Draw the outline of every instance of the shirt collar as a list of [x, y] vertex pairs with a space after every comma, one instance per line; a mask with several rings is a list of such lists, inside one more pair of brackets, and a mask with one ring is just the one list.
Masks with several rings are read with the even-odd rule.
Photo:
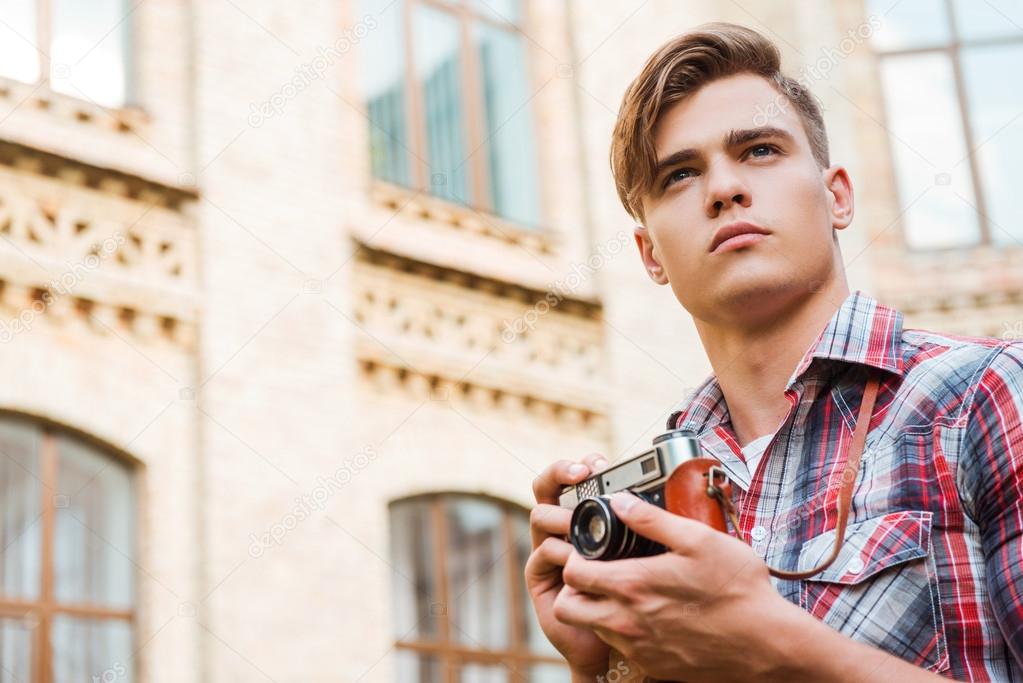
[[815, 343], [811, 345], [790, 378], [787, 389], [804, 374], [814, 359], [823, 359], [869, 366], [899, 375], [903, 375], [902, 340], [903, 318], [901, 313], [880, 303], [862, 292], [856, 291], [849, 295], [824, 328]]
[[[901, 313], [878, 302], [864, 293], [857, 291], [848, 296], [827, 324], [817, 339], [807, 350], [788, 382], [787, 390], [806, 372], [815, 358], [853, 364], [867, 365], [899, 375], [903, 375], [902, 343], [903, 318]], [[677, 428], [699, 433], [728, 421], [727, 405], [716, 378], [712, 375], [695, 391], [688, 405], [677, 418]]]

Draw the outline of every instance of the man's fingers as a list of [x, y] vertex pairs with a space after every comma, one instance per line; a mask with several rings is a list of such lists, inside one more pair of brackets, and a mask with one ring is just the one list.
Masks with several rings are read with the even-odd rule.
[[609, 466], [609, 461], [601, 454], [595, 452], [584, 457], [581, 462], [590, 468], [591, 472], [595, 473], [604, 470]]
[[566, 485], [573, 485], [581, 481], [590, 474], [590, 469], [587, 465], [566, 460], [561, 460], [547, 467], [533, 482], [533, 492], [537, 503], [557, 504], [559, 495]]
[[643, 536], [661, 544], [678, 553], [685, 555], [693, 553], [708, 533], [715, 533], [712, 529], [703, 523], [673, 514], [646, 502], [631, 493], [620, 492], [613, 495], [611, 499], [611, 506], [618, 518], [630, 528]]
[[576, 553], [569, 557], [563, 572], [563, 581], [568, 585], [579, 591], [589, 594], [600, 596], [624, 597], [627, 592], [633, 588], [631, 574], [627, 571], [622, 571], [620, 563], [588, 560]]
[[549, 536], [563, 537], [568, 534], [572, 511], [556, 505], [544, 504], [538, 504], [530, 511], [530, 530], [533, 549], [537, 547]]
[[566, 624], [591, 629], [606, 622], [614, 616], [622, 607], [611, 599], [590, 596], [582, 593], [567, 584], [559, 593], [554, 603], [553, 610], [555, 618]]
[[572, 552], [572, 546], [563, 540], [553, 537], [548, 537], [533, 552], [528, 559], [525, 568], [525, 574], [528, 586], [531, 579], [540, 579], [545, 578], [554, 572], [560, 572], [568, 560]]

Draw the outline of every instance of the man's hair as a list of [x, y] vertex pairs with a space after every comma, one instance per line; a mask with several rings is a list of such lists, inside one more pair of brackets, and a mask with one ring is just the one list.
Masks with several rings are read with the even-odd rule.
[[[814, 158], [822, 169], [830, 166], [826, 129], [815, 97], [796, 80], [780, 73], [780, 54], [776, 45], [757, 31], [735, 24], [716, 22], [702, 25], [667, 42], [649, 58], [641, 72], [626, 90], [614, 129], [610, 153], [611, 167], [620, 201], [633, 218], [642, 218], [642, 196], [652, 189], [656, 155], [653, 141], [655, 125], [668, 106], [693, 94], [701, 87], [717, 79], [741, 73], [751, 73], [766, 78], [779, 92], [778, 108], [793, 103], [803, 123]], [[774, 112], [764, 112], [767, 117]]]

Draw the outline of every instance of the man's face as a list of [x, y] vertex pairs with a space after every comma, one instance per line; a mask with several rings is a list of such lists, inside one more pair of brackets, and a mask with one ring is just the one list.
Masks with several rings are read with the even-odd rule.
[[[750, 74], [738, 74], [711, 82], [663, 112], [653, 133], [658, 165], [652, 189], [643, 199], [646, 228], [637, 230], [637, 238], [649, 272], [655, 280], [670, 283], [677, 299], [698, 320], [754, 324], [775, 314], [834, 279], [839, 260], [832, 229], [846, 227], [852, 216], [852, 194], [844, 168], [821, 169], [814, 159], [805, 130], [795, 108], [764, 78]], [[740, 220], [756, 225], [762, 234], [747, 234], [728, 239], [729, 227], [741, 232]]]

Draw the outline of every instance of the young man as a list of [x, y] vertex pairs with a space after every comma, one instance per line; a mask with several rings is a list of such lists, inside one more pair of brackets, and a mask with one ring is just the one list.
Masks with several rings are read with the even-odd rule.
[[[728, 535], [619, 493], [611, 504], [626, 525], [670, 548], [661, 556], [605, 562], [583, 560], [565, 541], [570, 514], [556, 505], [559, 490], [608, 465], [600, 455], [552, 464], [533, 484], [537, 505], [530, 520], [534, 550], [526, 567], [527, 584], [543, 630], [571, 665], [575, 681], [621, 678], [624, 671], [608, 671], [609, 645], [646, 676], [675, 681], [859, 681], [1023, 681], [1023, 425], [1023, 346], [986, 339], [965, 339], [903, 329], [901, 315], [848, 288], [836, 235], [853, 221], [853, 189], [845, 168], [830, 163], [823, 120], [812, 95], [779, 72], [779, 53], [772, 43], [751, 29], [714, 23], [672, 40], [654, 54], [624, 96], [611, 147], [612, 166], [622, 203], [639, 224], [635, 239], [650, 279], [670, 288], [691, 315], [715, 372], [668, 426], [698, 433], [705, 451], [721, 462], [731, 477], [738, 527]], [[806, 579], [774, 578], [767, 567], [793, 571], [815, 567], [836, 543], [841, 489], [850, 481], [851, 505], [839, 556], [827, 569]], [[860, 464], [845, 471], [863, 402], [870, 414]], [[865, 398], [872, 376], [880, 381], [874, 409]]]

